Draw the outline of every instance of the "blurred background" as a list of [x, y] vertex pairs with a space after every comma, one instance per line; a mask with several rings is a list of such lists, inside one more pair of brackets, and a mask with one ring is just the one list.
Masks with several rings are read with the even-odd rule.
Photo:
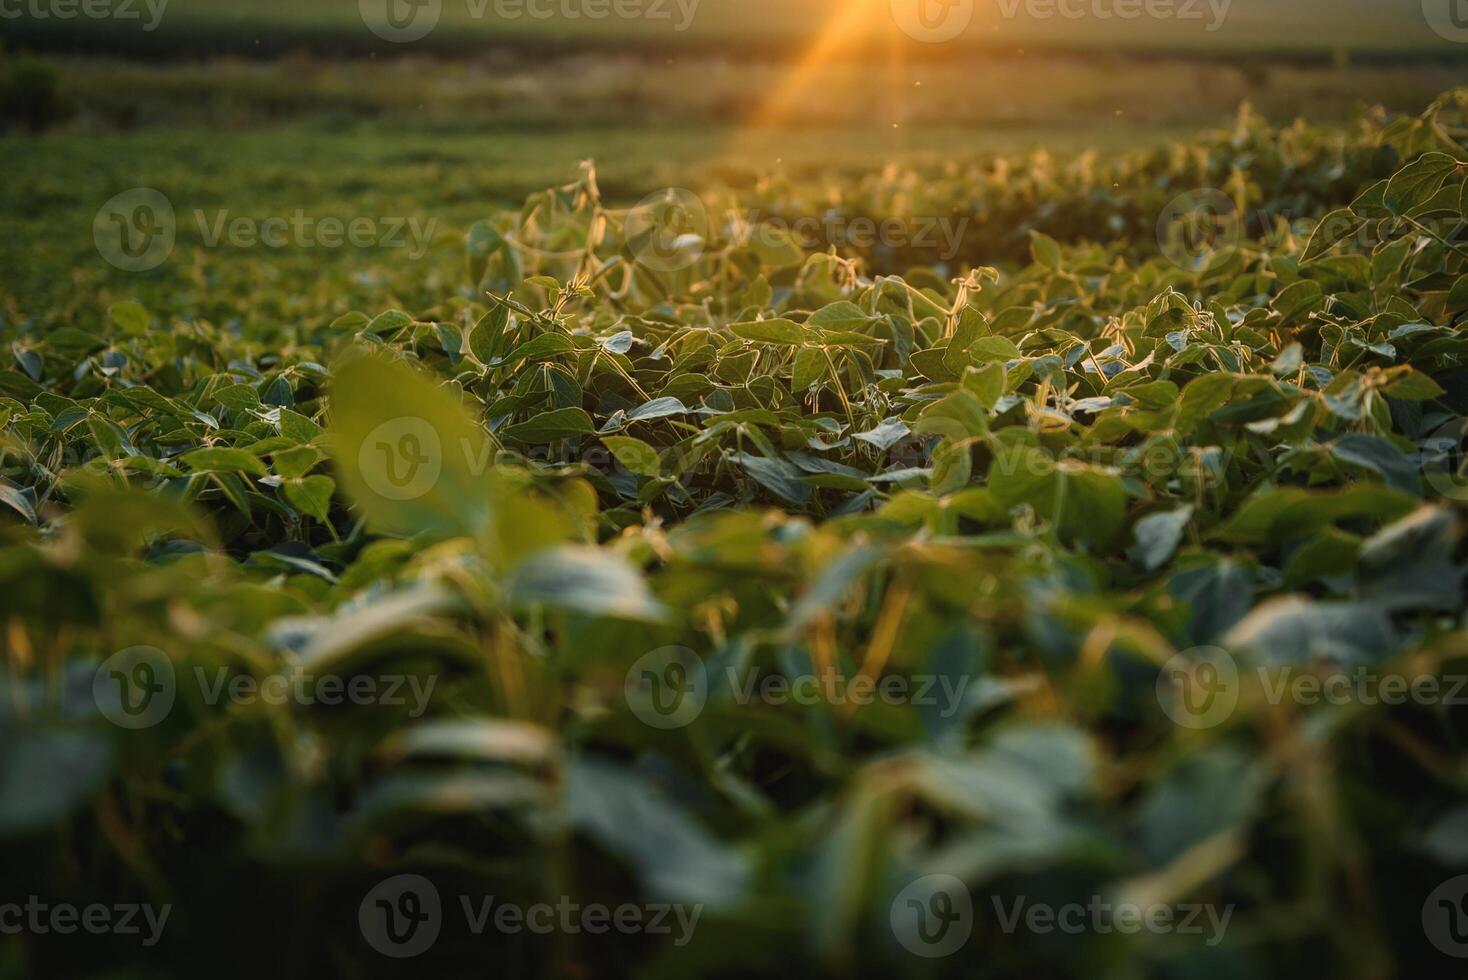
[[[331, 312], [309, 295], [322, 270], [343, 263], [331, 297], [368, 306], [430, 302], [460, 285], [465, 229], [536, 190], [573, 179], [581, 160], [594, 157], [603, 195], [629, 203], [662, 186], [746, 188], [763, 181], [871, 173], [891, 163], [942, 169], [991, 152], [1116, 153], [1231, 122], [1242, 103], [1277, 123], [1306, 114], [1313, 123], [1344, 123], [1369, 103], [1416, 113], [1442, 90], [1468, 80], [1468, 20], [1447, 0], [0, 0], [0, 113], [7, 172], [0, 190], [0, 310], [21, 319], [65, 310], [70, 297], [166, 292], [170, 306], [207, 313], [207, 283], [240, 274], [299, 298], [274, 315], [323, 315]], [[431, 234], [421, 256], [399, 249], [193, 248], [219, 218], [292, 214], [299, 207], [313, 215], [416, 217]], [[179, 213], [179, 246], [166, 266], [141, 277], [100, 260], [92, 231], [105, 202], [138, 186], [160, 191]]]

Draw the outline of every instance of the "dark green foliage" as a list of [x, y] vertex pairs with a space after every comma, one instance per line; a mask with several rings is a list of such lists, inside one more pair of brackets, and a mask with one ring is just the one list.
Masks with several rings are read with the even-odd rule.
[[[53, 975], [123, 963], [196, 976], [201, 962], [279, 975], [772, 976], [1446, 976], [1421, 917], [1432, 890], [1464, 871], [1464, 713], [1446, 698], [1312, 700], [1275, 694], [1275, 681], [1357, 674], [1451, 682], [1468, 671], [1463, 594], [1466, 252], [1459, 239], [1468, 193], [1467, 92], [1455, 92], [1416, 118], [1363, 124], [1345, 137], [1243, 119], [1238, 132], [1084, 172], [970, 173], [925, 186], [905, 216], [995, 199], [995, 227], [968, 244], [996, 267], [883, 269], [779, 235], [739, 236], [722, 223], [652, 255], [626, 212], [604, 207], [592, 168], [469, 234], [469, 289], [424, 310], [359, 313], [268, 331], [119, 302], [100, 326], [6, 327], [0, 621], [8, 661], [0, 714], [0, 835], [9, 891], [75, 901], [175, 903], [164, 941], [0, 939], [0, 969]], [[459, 899], [699, 904], [702, 918], [685, 945], [647, 934], [467, 934]], [[1013, 902], [1084, 905], [1094, 898], [1231, 910], [1221, 935], [1006, 930]], [[443, 935], [419, 960], [384, 959], [359, 927], [359, 905], [400, 873], [428, 878], [444, 903]], [[926, 960], [904, 949], [910, 888], [952, 874], [973, 898], [973, 935], [951, 956]], [[1157, 217], [1174, 197], [1211, 186], [1249, 217], [1237, 237], [1179, 261]], [[1227, 712], [1192, 711], [1169, 682], [1204, 663], [1237, 671]], [[388, 677], [423, 699], [329, 705], [323, 680]], [[170, 675], [173, 708], [144, 725], [108, 692]], [[302, 680], [284, 701], [209, 696], [213, 677]], [[842, 203], [854, 213], [893, 214], [899, 188], [874, 179]], [[927, 693], [859, 704], [853, 683], [886, 677]], [[805, 701], [749, 693], [811, 675], [836, 685]]]

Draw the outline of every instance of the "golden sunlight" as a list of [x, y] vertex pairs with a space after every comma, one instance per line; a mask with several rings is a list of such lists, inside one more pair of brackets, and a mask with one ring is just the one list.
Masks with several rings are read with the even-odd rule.
[[753, 121], [755, 126], [769, 126], [791, 121], [797, 114], [793, 111], [806, 96], [821, 70], [833, 61], [869, 44], [877, 38], [883, 39], [888, 53], [887, 62], [895, 93], [902, 48], [898, 42], [899, 32], [891, 16], [892, 0], [843, 0], [837, 7], [827, 25], [764, 105]]

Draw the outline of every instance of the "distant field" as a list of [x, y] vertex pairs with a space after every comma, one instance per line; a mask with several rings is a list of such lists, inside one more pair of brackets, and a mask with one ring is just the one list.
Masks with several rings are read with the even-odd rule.
[[[409, 308], [458, 287], [468, 226], [534, 191], [570, 179], [580, 159], [595, 157], [608, 199], [629, 203], [660, 187], [751, 186], [765, 174], [848, 177], [880, 171], [887, 163], [960, 163], [981, 154], [1042, 148], [1062, 159], [1089, 147], [1109, 154], [1145, 147], [1204, 126], [1229, 126], [1241, 101], [1279, 123], [1301, 116], [1342, 125], [1363, 105], [1413, 113], [1456, 80], [1457, 69], [1442, 65], [1335, 68], [1035, 55], [875, 69], [867, 65], [833, 64], [793, 77], [788, 65], [732, 59], [651, 59], [603, 53], [454, 63], [422, 56], [375, 62], [296, 56], [266, 62], [229, 59], [163, 63], [91, 58], [51, 58], [75, 114], [51, 134], [0, 138], [8, 167], [0, 189], [0, 309], [22, 319], [80, 300], [94, 315], [115, 288], [212, 313], [216, 297], [257, 293], [280, 305], [270, 317], [313, 317], [392, 296]], [[192, 214], [269, 217], [307, 208], [314, 217], [371, 214], [434, 221], [426, 254], [411, 260], [394, 250], [194, 249], [198, 234], [184, 235], [170, 264], [148, 276], [124, 276], [102, 262], [92, 241], [92, 218], [110, 196], [137, 186], [157, 188], [173, 201], [185, 229], [197, 229]], [[258, 292], [240, 281], [273, 282], [278, 288]]]
[[1392, 111], [1413, 112], [1464, 77], [1463, 68], [1444, 64], [1359, 66], [1348, 69], [1281, 64], [1243, 66], [1193, 60], [1034, 54], [903, 65], [835, 63], [798, 71], [778, 62], [680, 57], [655, 59], [608, 52], [540, 58], [523, 56], [461, 62], [418, 56], [387, 61], [292, 56], [275, 60], [216, 59], [164, 63], [91, 58], [55, 59], [76, 130], [214, 126], [230, 129], [308, 118], [325, 122], [377, 120], [440, 128], [513, 127], [522, 135], [571, 127], [626, 129], [774, 125], [871, 127], [873, 146], [890, 146], [920, 128], [973, 127], [981, 140], [1013, 127], [1075, 133], [1082, 139], [1119, 125], [1183, 129], [1225, 123], [1245, 100], [1269, 118], [1344, 121], [1360, 106], [1379, 104]]
[[645, 15], [631, 18], [585, 16], [611, 4], [590, 0], [425, 0], [440, 5], [435, 30], [411, 45], [391, 45], [367, 30], [358, 3], [346, 0], [170, 0], [154, 30], [143, 30], [145, 20], [39, 18], [29, 14], [0, 24], [0, 33], [15, 45], [134, 52], [141, 55], [184, 55], [209, 51], [264, 55], [305, 47], [332, 53], [426, 49], [475, 53], [487, 45], [513, 42], [522, 46], [632, 46], [662, 50], [719, 48], [754, 55], [778, 55], [805, 48], [839, 19], [848, 21], [847, 49], [901, 40], [915, 56], [942, 56], [970, 46], [1108, 49], [1158, 49], [1242, 56], [1284, 52], [1323, 54], [1345, 48], [1357, 54], [1415, 52], [1449, 59], [1462, 57], [1467, 46], [1446, 41], [1429, 27], [1419, 0], [1163, 0], [1167, 16], [1126, 19], [1117, 14], [1130, 8], [1114, 0], [1007, 0], [978, 0], [954, 44], [911, 43], [896, 27], [889, 0], [625, 0]]
[[[11, 163], [0, 193], [0, 320], [35, 316], [80, 303], [84, 317], [97, 316], [111, 298], [135, 297], [177, 305], [201, 316], [222, 315], [239, 295], [267, 295], [272, 308], [257, 311], [266, 320], [329, 317], [357, 305], [392, 301], [411, 307], [463, 288], [464, 236], [470, 224], [518, 205], [527, 194], [570, 180], [583, 157], [596, 157], [603, 192], [612, 201], [628, 203], [665, 186], [750, 185], [760, 174], [783, 173], [797, 177], [829, 172], [834, 158], [851, 174], [876, 171], [889, 161], [928, 162], [1039, 147], [1064, 155], [1092, 145], [1113, 151], [1181, 134], [1120, 124], [1086, 130], [1018, 127], [986, 134], [947, 127], [884, 141], [851, 126], [753, 135], [718, 126], [661, 132], [578, 127], [553, 133], [459, 132], [367, 126], [326, 133], [307, 126], [237, 133], [155, 130], [116, 136], [55, 135], [36, 139], [0, 139], [0, 150]], [[405, 249], [203, 248], [198, 213], [207, 225], [220, 218], [289, 216], [299, 207], [314, 219], [360, 215], [414, 220], [433, 233], [422, 256]], [[166, 194], [179, 216], [179, 245], [169, 262], [147, 275], [124, 274], [105, 264], [92, 240], [94, 216], [109, 197], [140, 185]]]

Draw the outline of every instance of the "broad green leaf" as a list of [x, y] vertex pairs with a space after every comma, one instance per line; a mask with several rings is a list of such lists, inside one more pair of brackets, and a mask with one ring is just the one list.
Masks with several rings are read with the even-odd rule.
[[489, 524], [492, 479], [487, 465], [493, 458], [491, 437], [465, 410], [459, 397], [423, 372], [376, 355], [357, 354], [340, 365], [331, 384], [328, 420], [329, 445], [342, 489], [380, 531], [405, 535], [427, 532], [440, 536], [479, 535]]
[[610, 552], [595, 548], [570, 546], [545, 550], [529, 557], [516, 568], [507, 586], [507, 594], [512, 603], [521, 607], [543, 606], [588, 616], [647, 621], [661, 621], [667, 612], [651, 594], [640, 572], [626, 560]]
[[767, 320], [737, 323], [730, 326], [729, 330], [737, 336], [747, 340], [763, 343], [794, 346], [802, 344], [807, 340], [803, 327], [786, 318], [775, 318]]

